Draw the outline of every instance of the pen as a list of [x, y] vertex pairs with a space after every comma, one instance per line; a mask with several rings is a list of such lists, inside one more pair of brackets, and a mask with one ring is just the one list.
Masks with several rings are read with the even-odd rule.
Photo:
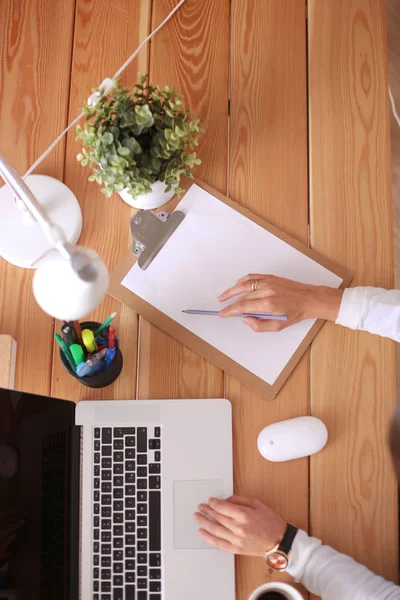
[[77, 336], [79, 342], [83, 347], [82, 333], [81, 326], [79, 321], [74, 321], [72, 322]]
[[107, 349], [107, 351], [105, 356], [106, 364], [106, 368], [108, 368], [114, 359], [116, 354], [116, 348], [114, 347]]
[[76, 366], [80, 364], [85, 361], [84, 351], [80, 345], [80, 344], [77, 343], [70, 345], [69, 349], [71, 353]]
[[105, 371], [106, 365], [102, 359], [92, 357], [94, 358], [89, 359], [85, 362], [83, 362], [77, 367], [76, 372], [79, 377], [91, 377], [101, 373]]
[[97, 346], [95, 340], [94, 332], [88, 329], [84, 329], [82, 332], [82, 336], [83, 342], [85, 348], [88, 353], [94, 352], [97, 350]]
[[76, 372], [76, 368], [71, 354], [68, 347], [67, 346], [64, 341], [58, 333], [55, 333], [55, 338], [61, 349], [61, 350], [65, 357], [69, 365], [74, 373]]
[[109, 334], [108, 338], [109, 346], [107, 346], [111, 349], [114, 348], [115, 344], [115, 328], [114, 330], [111, 326], [109, 329]]
[[[284, 321], [288, 319], [288, 317], [284, 315], [275, 315], [264, 313], [241, 313], [243, 314], [231, 315], [235, 317], [245, 318], [249, 317], [267, 320], [275, 320]], [[220, 311], [204, 310], [200, 310], [188, 309], [186, 310], [182, 310], [183, 313], [192, 315], [215, 316], [219, 315]]]
[[94, 333], [94, 337], [96, 338], [110, 323], [115, 317], [117, 314], [117, 312], [113, 312], [98, 328]]
[[61, 330], [63, 339], [67, 346], [69, 347], [72, 345], [77, 343], [77, 338], [75, 330], [72, 324], [65, 322], [62, 326]]

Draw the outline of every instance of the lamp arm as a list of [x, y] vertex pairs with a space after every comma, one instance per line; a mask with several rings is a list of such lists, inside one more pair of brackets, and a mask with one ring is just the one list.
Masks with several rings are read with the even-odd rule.
[[0, 174], [15, 196], [25, 205], [42, 229], [51, 246], [55, 248], [66, 260], [71, 260], [72, 253], [61, 229], [52, 223], [30, 189], [10, 164], [6, 160], [2, 154], [0, 154]]

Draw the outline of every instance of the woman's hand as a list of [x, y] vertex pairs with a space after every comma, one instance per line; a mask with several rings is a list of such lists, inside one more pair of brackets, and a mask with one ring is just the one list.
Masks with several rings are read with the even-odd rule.
[[286, 524], [279, 515], [270, 509], [260, 501], [237, 496], [232, 496], [226, 500], [210, 499], [208, 504], [201, 504], [194, 516], [201, 528], [198, 533], [212, 546], [237, 554], [241, 554], [264, 557], [265, 553], [281, 542], [285, 532]]
[[259, 319], [247, 317], [243, 321], [256, 332], [279, 331], [305, 319], [318, 318], [335, 321], [339, 311], [343, 290], [328, 287], [303, 284], [290, 280], [270, 275], [256, 274], [249, 274], [240, 280], [232, 287], [219, 296], [218, 301], [223, 302], [241, 294], [242, 297], [220, 312], [220, 317], [224, 318], [243, 313], [266, 313], [278, 315], [285, 315], [289, 318], [285, 321]]

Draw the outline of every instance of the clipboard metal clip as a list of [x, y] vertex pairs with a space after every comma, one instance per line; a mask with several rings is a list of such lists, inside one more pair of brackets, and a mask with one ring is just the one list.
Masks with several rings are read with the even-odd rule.
[[143, 210], [135, 213], [130, 220], [130, 229], [133, 240], [132, 253], [138, 256], [138, 266], [145, 271], [186, 216], [180, 211], [175, 211], [171, 214], [165, 211], [161, 211], [156, 214], [150, 210]]

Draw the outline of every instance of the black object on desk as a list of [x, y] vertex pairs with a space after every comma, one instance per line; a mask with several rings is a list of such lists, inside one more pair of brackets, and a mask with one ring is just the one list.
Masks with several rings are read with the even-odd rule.
[[286, 600], [286, 596], [285, 596], [279, 592], [275, 591], [269, 591], [262, 593], [263, 594], [256, 599], [258, 600]]
[[[97, 375], [85, 377], [80, 377], [74, 372], [72, 370], [68, 362], [63, 353], [60, 350], [60, 358], [66, 370], [82, 384], [88, 387], [95, 388], [100, 388], [105, 387], [113, 383], [118, 377], [122, 369], [123, 363], [122, 354], [118, 343], [116, 350], [115, 358], [107, 369], [103, 372]], [[81, 330], [88, 329], [94, 331], [101, 325], [101, 323], [92, 321], [81, 322]], [[108, 335], [108, 327], [105, 331]]]
[[[19, 457], [17, 470], [10, 479], [0, 478], [1, 496], [5, 506], [13, 508], [24, 517], [24, 525], [16, 534], [16, 539], [7, 549], [9, 553], [6, 589], [12, 589], [19, 600], [62, 600], [79, 597], [79, 522], [80, 506], [79, 502], [80, 484], [80, 427], [75, 425], [75, 403], [0, 388], [1, 415], [9, 415], [2, 422], [2, 436], [6, 441], [14, 443]], [[18, 404], [18, 414], [15, 409]]]

